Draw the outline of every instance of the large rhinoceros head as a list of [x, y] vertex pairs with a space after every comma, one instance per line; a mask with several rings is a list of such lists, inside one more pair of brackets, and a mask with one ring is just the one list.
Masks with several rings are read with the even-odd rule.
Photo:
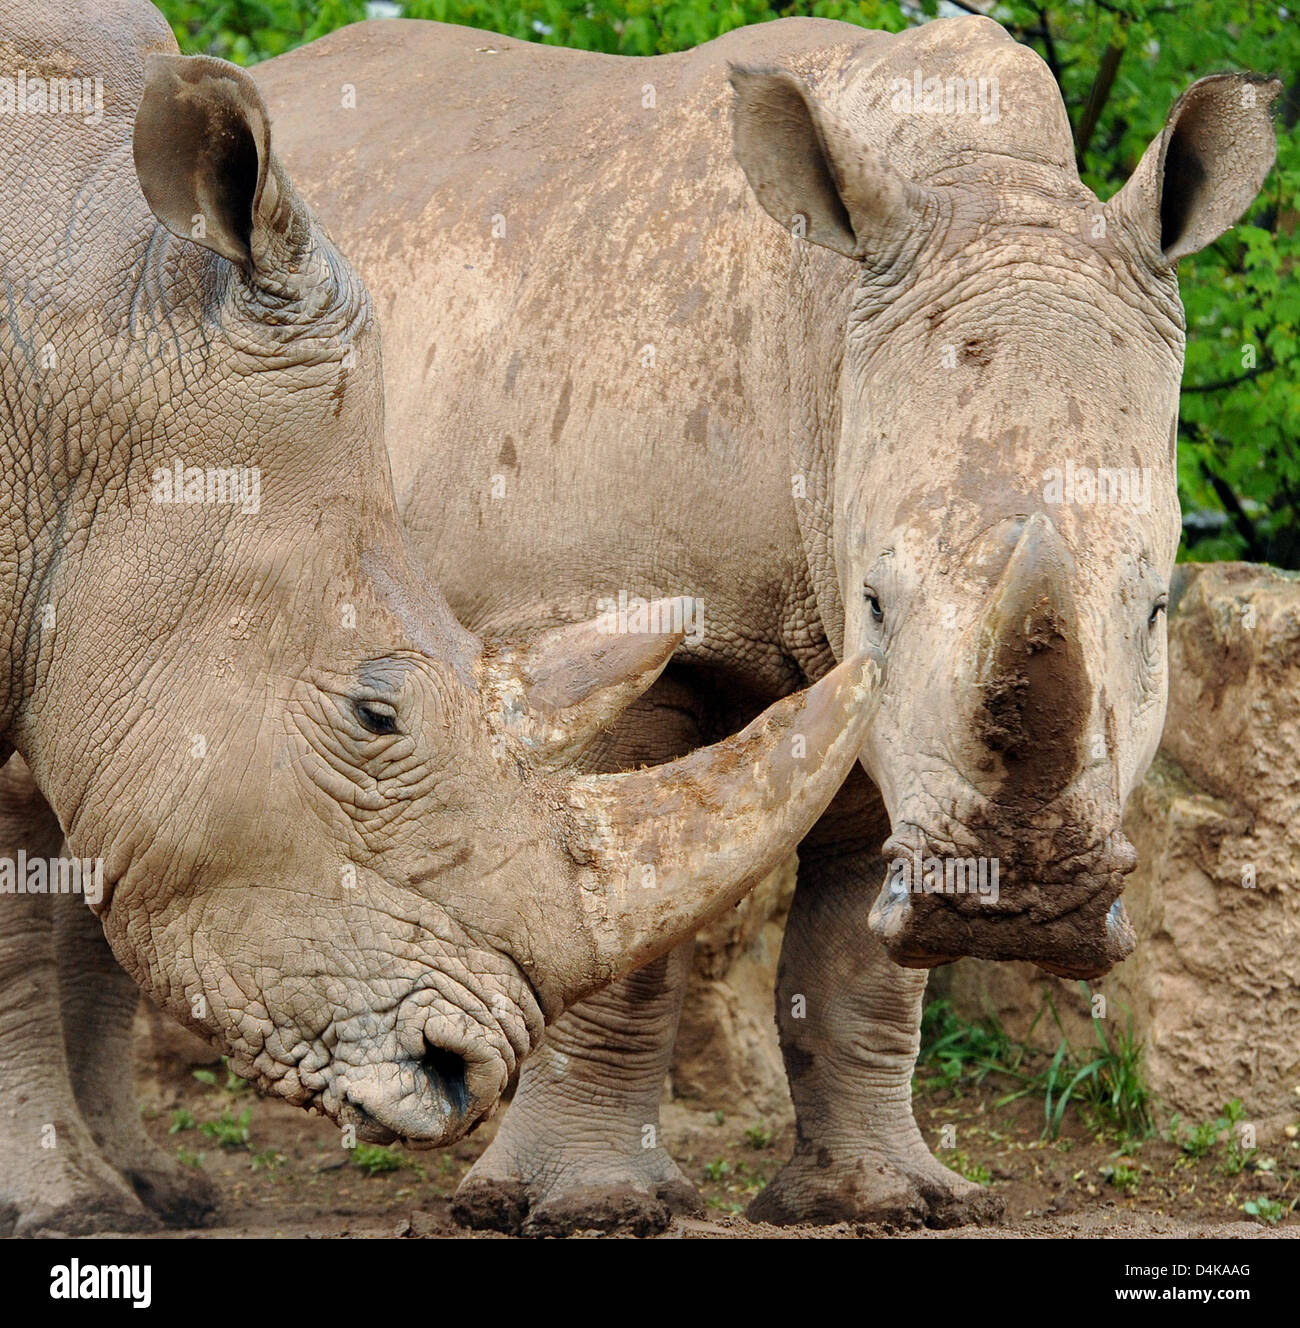
[[[899, 963], [925, 967], [963, 955], [1032, 960], [1061, 975], [1097, 976], [1131, 951], [1135, 939], [1119, 897], [1136, 855], [1120, 829], [1124, 803], [1156, 752], [1168, 684], [1163, 611], [1180, 533], [1174, 452], [1184, 329], [1176, 263], [1212, 241], [1250, 205], [1276, 154], [1268, 107], [1281, 85], [1239, 74], [1201, 79], [1179, 101], [1128, 183], [1105, 207], [1079, 180], [1066, 110], [1046, 66], [991, 22], [976, 18], [931, 23], [813, 81], [790, 71], [734, 70], [736, 154], [759, 201], [780, 223], [858, 266], [841, 343], [837, 434], [820, 455], [827, 506], [804, 531], [834, 530], [820, 561], [838, 570], [818, 598], [843, 650], [884, 649], [891, 681], [862, 756], [891, 814], [890, 868], [872, 915], [872, 929]], [[809, 279], [827, 280], [824, 256]]]

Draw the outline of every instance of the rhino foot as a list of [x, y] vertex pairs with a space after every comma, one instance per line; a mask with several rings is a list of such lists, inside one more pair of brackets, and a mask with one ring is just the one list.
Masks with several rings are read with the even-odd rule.
[[19, 1237], [56, 1236], [79, 1236], [110, 1232], [147, 1232], [159, 1229], [159, 1221], [115, 1174], [87, 1176], [67, 1168], [57, 1178], [42, 1174], [33, 1192], [25, 1192], [23, 1187], [0, 1194], [0, 1235]]
[[900, 1164], [880, 1153], [862, 1155], [849, 1163], [838, 1163], [826, 1148], [796, 1154], [751, 1203], [746, 1213], [750, 1220], [784, 1226], [804, 1224], [825, 1225], [847, 1221], [906, 1229], [994, 1224], [1001, 1219], [1005, 1204], [999, 1196], [943, 1167], [926, 1153]]
[[161, 1153], [148, 1161], [122, 1167], [123, 1174], [143, 1203], [169, 1227], [188, 1228], [210, 1225], [217, 1209], [217, 1190], [207, 1177], [191, 1168], [186, 1168]]
[[452, 1206], [452, 1216], [463, 1226], [527, 1236], [566, 1236], [582, 1230], [648, 1236], [666, 1230], [674, 1215], [699, 1213], [704, 1208], [699, 1194], [662, 1149], [645, 1150], [644, 1155], [593, 1160], [586, 1166], [571, 1161], [561, 1174], [538, 1172], [541, 1179], [526, 1181], [515, 1168], [514, 1174], [499, 1176], [491, 1173], [492, 1152], [490, 1148], [460, 1186]]

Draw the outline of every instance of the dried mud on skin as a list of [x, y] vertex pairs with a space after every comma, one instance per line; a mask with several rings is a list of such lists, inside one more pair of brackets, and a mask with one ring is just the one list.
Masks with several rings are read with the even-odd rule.
[[[722, 1116], [677, 1102], [664, 1106], [661, 1139], [706, 1199], [702, 1216], [671, 1216], [663, 1232], [649, 1232], [631, 1204], [633, 1230], [620, 1225], [618, 1197], [612, 1196], [599, 1220], [611, 1230], [578, 1229], [566, 1234], [582, 1237], [671, 1239], [806, 1238], [1006, 1239], [1060, 1236], [1290, 1238], [1300, 1237], [1300, 1218], [1293, 1214], [1271, 1229], [1246, 1218], [1239, 1207], [1244, 1200], [1266, 1196], [1287, 1203], [1300, 1191], [1300, 1141], [1282, 1139], [1259, 1150], [1278, 1159], [1275, 1173], [1222, 1174], [1218, 1154], [1189, 1163], [1177, 1147], [1160, 1139], [1149, 1141], [1128, 1158], [1141, 1176], [1135, 1194], [1113, 1189], [1102, 1171], [1117, 1160], [1117, 1144], [1093, 1139], [1077, 1120], [1068, 1119], [1059, 1145], [1041, 1142], [1042, 1103], [1035, 1100], [995, 1107], [1005, 1088], [988, 1084], [959, 1098], [928, 1093], [917, 1100], [917, 1118], [926, 1139], [934, 1146], [944, 1125], [955, 1125], [961, 1154], [936, 1153], [948, 1165], [983, 1167], [1006, 1206], [1006, 1219], [998, 1226], [902, 1230], [859, 1223], [779, 1228], [749, 1223], [741, 1211], [790, 1154], [794, 1127], [730, 1112]], [[514, 1239], [498, 1231], [469, 1231], [456, 1222], [452, 1212], [455, 1187], [492, 1137], [494, 1121], [450, 1149], [402, 1154], [414, 1167], [371, 1176], [355, 1166], [329, 1122], [245, 1090], [234, 1097], [193, 1079], [191, 1066], [170, 1061], [142, 1066], [139, 1085], [147, 1129], [164, 1148], [203, 1155], [203, 1171], [217, 1186], [222, 1202], [214, 1224], [173, 1235], [227, 1238], [278, 1236], [295, 1237]], [[227, 1107], [235, 1117], [251, 1107], [249, 1146], [227, 1150], [195, 1127], [169, 1134], [173, 1111], [187, 1110], [198, 1123], [217, 1119]], [[502, 1195], [506, 1207], [520, 1207], [518, 1196]], [[283, 1160], [254, 1169], [253, 1158]]]

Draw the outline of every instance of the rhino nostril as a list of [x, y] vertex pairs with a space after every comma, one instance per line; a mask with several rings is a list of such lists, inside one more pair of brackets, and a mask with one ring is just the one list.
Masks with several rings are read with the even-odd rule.
[[463, 1115], [468, 1108], [469, 1100], [466, 1062], [460, 1055], [437, 1046], [425, 1037], [424, 1042], [425, 1050], [419, 1062], [424, 1071], [434, 1082], [457, 1113]]

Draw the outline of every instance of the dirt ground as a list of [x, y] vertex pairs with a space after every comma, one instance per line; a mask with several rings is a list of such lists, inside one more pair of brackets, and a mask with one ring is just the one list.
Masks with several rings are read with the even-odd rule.
[[[663, 1115], [663, 1141], [704, 1195], [708, 1212], [700, 1219], [678, 1219], [661, 1238], [814, 1237], [1000, 1238], [1030, 1236], [1300, 1236], [1300, 1217], [1291, 1212], [1271, 1226], [1248, 1217], [1241, 1205], [1264, 1199], [1285, 1210], [1300, 1192], [1300, 1140], [1281, 1134], [1244, 1162], [1223, 1143], [1198, 1158], [1160, 1137], [1122, 1152], [1113, 1141], [1095, 1137], [1071, 1111], [1056, 1142], [1042, 1141], [1042, 1102], [1026, 1100], [999, 1106], [1006, 1086], [989, 1081], [956, 1097], [947, 1089], [927, 1091], [918, 1101], [917, 1116], [927, 1140], [941, 1144], [943, 1127], [954, 1126], [957, 1149], [937, 1152], [947, 1165], [988, 1183], [1006, 1199], [1006, 1219], [998, 1228], [900, 1232], [858, 1224], [780, 1229], [747, 1223], [742, 1210], [791, 1153], [793, 1126], [669, 1103]], [[436, 1152], [344, 1150], [331, 1123], [278, 1102], [261, 1099], [218, 1065], [198, 1071], [173, 1057], [142, 1065], [140, 1090], [147, 1125], [154, 1138], [214, 1179], [224, 1199], [216, 1224], [199, 1233], [206, 1236], [507, 1237], [463, 1230], [450, 1217], [450, 1195], [492, 1136], [494, 1121], [452, 1149]]]

